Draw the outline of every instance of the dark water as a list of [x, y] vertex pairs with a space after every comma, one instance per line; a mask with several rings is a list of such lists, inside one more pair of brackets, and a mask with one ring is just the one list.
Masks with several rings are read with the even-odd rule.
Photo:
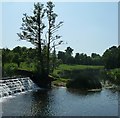
[[33, 91], [21, 94], [11, 98], [6, 98], [2, 103], [2, 108], [3, 116], [44, 116], [42, 115], [49, 116], [118, 116], [118, 93], [116, 92], [111, 91], [113, 90], [104, 89], [100, 92], [92, 92], [86, 93], [88, 92], [82, 92], [74, 90], [68, 90], [65, 88], [54, 88], [51, 90], [47, 91], [43, 90]]

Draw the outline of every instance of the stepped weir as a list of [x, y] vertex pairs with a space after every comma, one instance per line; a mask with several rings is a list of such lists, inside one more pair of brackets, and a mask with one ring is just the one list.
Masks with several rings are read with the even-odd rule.
[[17, 93], [24, 92], [25, 91], [32, 90], [38, 88], [36, 84], [31, 81], [29, 77], [23, 77], [25, 78], [20, 78], [8, 79], [4, 79], [0, 80], [0, 98], [3, 97], [16, 94]]

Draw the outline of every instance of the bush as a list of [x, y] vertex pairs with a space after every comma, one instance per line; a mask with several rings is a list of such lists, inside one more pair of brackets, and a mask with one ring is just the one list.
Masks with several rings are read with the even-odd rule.
[[120, 85], [120, 68], [116, 68], [118, 69], [114, 69], [110, 70], [107, 72], [108, 80], [113, 83], [117, 85]]
[[97, 89], [102, 88], [102, 86], [100, 82], [99, 83], [99, 78], [98, 80], [95, 76], [87, 75], [86, 74], [84, 75], [79, 76], [74, 79], [72, 79], [72, 80], [68, 82], [66, 86], [69, 88], [72, 88], [79, 89], [77, 88], [82, 89]]
[[13, 63], [8, 63], [10, 64], [6, 63], [3, 68], [3, 70], [2, 68], [3, 74], [1, 74], [5, 77], [9, 77], [14, 76], [17, 74], [15, 72], [17, 68], [17, 64]]

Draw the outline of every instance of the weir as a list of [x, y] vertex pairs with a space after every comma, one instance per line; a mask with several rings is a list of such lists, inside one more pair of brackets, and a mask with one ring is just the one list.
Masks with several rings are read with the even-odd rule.
[[14, 95], [16, 93], [20, 93], [21, 92], [30, 90], [38, 88], [36, 84], [31, 81], [29, 77], [24, 77], [26, 78], [22, 78], [8, 79], [4, 79], [0, 80], [0, 98], [3, 97], [11, 95]]

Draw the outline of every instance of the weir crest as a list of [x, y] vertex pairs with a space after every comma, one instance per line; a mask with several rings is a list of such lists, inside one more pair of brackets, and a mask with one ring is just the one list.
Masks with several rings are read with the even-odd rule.
[[25, 77], [23, 78], [8, 79], [4, 79], [0, 80], [0, 98], [3, 97], [16, 94], [17, 93], [18, 93], [30, 90], [37, 89], [38, 89], [37, 85], [35, 85], [29, 77]]

